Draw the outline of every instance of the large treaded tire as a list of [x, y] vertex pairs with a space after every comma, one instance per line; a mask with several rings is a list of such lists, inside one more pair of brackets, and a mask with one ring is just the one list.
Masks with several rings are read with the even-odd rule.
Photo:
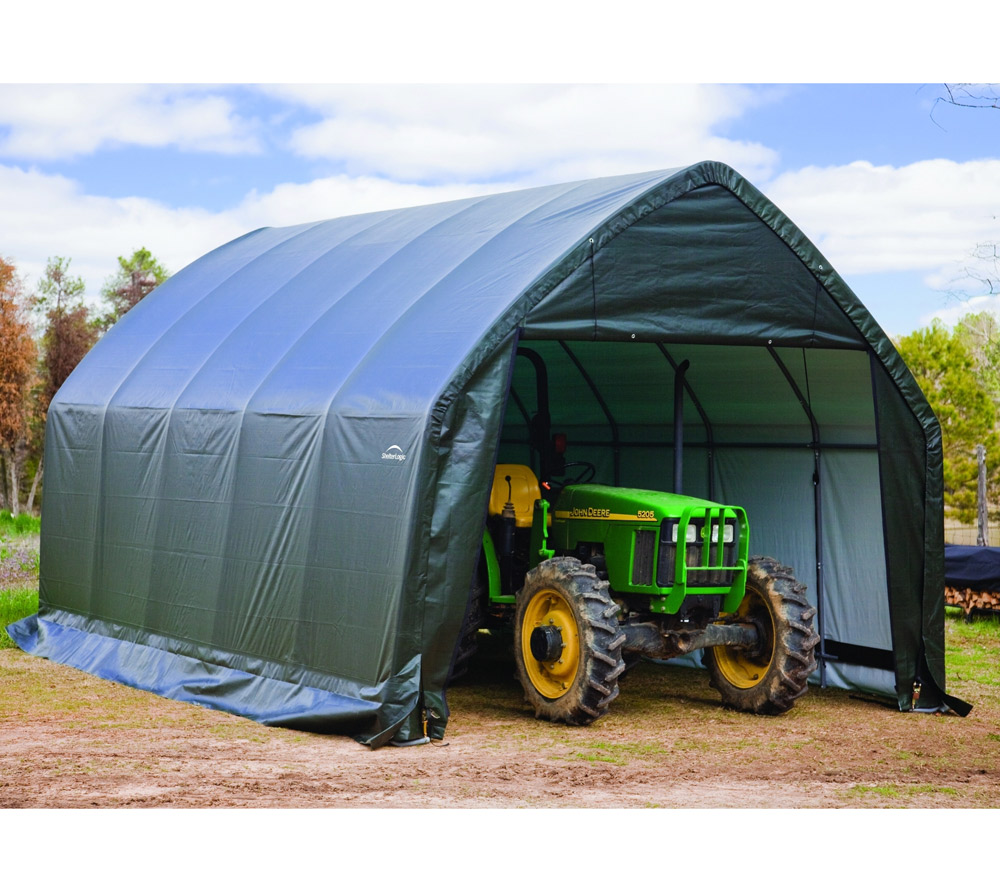
[[808, 688], [808, 677], [816, 667], [814, 649], [819, 640], [811, 623], [816, 611], [804, 597], [805, 587], [796, 580], [791, 569], [768, 557], [752, 557], [749, 563], [745, 599], [734, 619], [755, 624], [761, 634], [761, 647], [755, 652], [724, 646], [706, 649], [704, 659], [711, 676], [710, 685], [718, 690], [726, 707], [756, 714], [778, 715], [791, 709]]
[[478, 651], [478, 634], [484, 623], [486, 616], [485, 606], [489, 584], [482, 578], [482, 574], [478, 573], [470, 588], [465, 615], [448, 679], [449, 685], [468, 673], [469, 664]]
[[[574, 725], [589, 724], [605, 715], [619, 692], [618, 679], [625, 669], [620, 649], [626, 638], [617, 621], [619, 609], [609, 595], [608, 582], [599, 578], [594, 567], [571, 557], [558, 557], [543, 562], [528, 573], [523, 587], [517, 597], [514, 626], [514, 650], [518, 678], [537, 718]], [[531, 650], [531, 633], [540, 626], [550, 626], [554, 631], [549, 633], [552, 651], [565, 655], [565, 660], [553, 656], [551, 661], [536, 659]]]

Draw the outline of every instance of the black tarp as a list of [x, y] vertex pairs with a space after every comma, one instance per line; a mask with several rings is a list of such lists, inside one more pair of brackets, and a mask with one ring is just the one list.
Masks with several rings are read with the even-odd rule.
[[942, 485], [940, 429], [916, 383], [884, 333], [828, 262], [779, 209], [729, 167], [708, 161], [688, 168], [594, 180], [253, 232], [206, 255], [173, 277], [122, 319], [87, 356], [54, 399], [47, 423], [39, 614], [11, 628], [23, 648], [133, 685], [272, 722], [354, 735], [372, 745], [445, 730], [447, 677], [477, 556], [495, 458], [523, 460], [525, 384], [514, 357], [517, 344], [529, 342], [551, 365], [553, 418], [608, 482], [670, 489], [672, 363], [688, 359], [694, 395], [684, 417], [692, 493], [746, 506], [751, 520], [752, 548], [792, 565], [819, 609], [823, 655], [818, 681], [892, 695], [907, 710], [915, 680], [922, 682], [921, 706], [944, 702]]
[[1000, 548], [983, 546], [970, 546], [946, 545], [944, 551], [944, 571], [946, 585], [953, 588], [987, 592], [1000, 592]]

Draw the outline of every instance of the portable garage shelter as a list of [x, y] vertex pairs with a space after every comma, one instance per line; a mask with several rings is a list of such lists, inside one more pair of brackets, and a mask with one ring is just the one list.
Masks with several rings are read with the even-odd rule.
[[39, 613], [12, 630], [22, 648], [128, 684], [277, 724], [351, 734], [374, 746], [445, 729], [447, 679], [479, 550], [494, 461], [525, 461], [532, 391], [515, 349], [528, 343], [548, 364], [553, 429], [567, 433], [572, 457], [595, 462], [605, 483], [671, 489], [674, 366], [688, 359], [684, 491], [747, 507], [753, 550], [793, 566], [819, 611], [823, 658], [816, 681], [890, 695], [905, 710], [919, 682], [921, 708], [953, 702], [944, 692], [941, 433], [930, 408], [887, 337], [814, 245], [755, 188], [722, 163], [706, 162], [682, 169], [607, 178], [254, 232], [215, 250], [174, 276], [117, 324], [82, 363], [53, 401], [48, 420]]

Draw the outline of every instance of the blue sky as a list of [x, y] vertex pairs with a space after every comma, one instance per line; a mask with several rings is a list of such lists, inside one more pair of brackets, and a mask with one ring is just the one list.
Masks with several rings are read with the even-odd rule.
[[[252, 229], [596, 176], [673, 167], [709, 158], [733, 165], [783, 209], [818, 246], [890, 334], [905, 333], [937, 316], [953, 322], [966, 308], [994, 308], [969, 259], [979, 243], [1000, 241], [1000, 110], [958, 109], [939, 101], [944, 89], [934, 76], [903, 83], [786, 82], [758, 64], [705, 65], [700, 42], [683, 59], [703, 60], [690, 68], [664, 67], [647, 51], [640, 66], [634, 44], [611, 53], [605, 40], [597, 67], [592, 54], [573, 55], [570, 64], [515, 68], [518, 78], [539, 74], [535, 83], [510, 83], [511, 55], [502, 38], [515, 24], [491, 21], [500, 41], [418, 43], [399, 31], [376, 55], [360, 37], [351, 55], [352, 36], [378, 29], [295, 33], [295, 43], [276, 54], [253, 52], [228, 56], [228, 68], [177, 64], [178, 43], [153, 44], [149, 64], [118, 71], [93, 64], [109, 55], [100, 44], [84, 66], [40, 64], [29, 44], [23, 66], [0, 61], [0, 254], [15, 263], [31, 289], [51, 256], [67, 256], [94, 299], [119, 256], [145, 245], [174, 272], [214, 247]], [[231, 19], [196, 33], [168, 32], [201, 60]], [[314, 64], [323, 39], [337, 41], [339, 64]], [[681, 69], [687, 77], [712, 71], [726, 81], [666, 83]], [[446, 84], [420, 86], [422, 73], [435, 80], [441, 60], [452, 62]], [[530, 59], [540, 42], [521, 30], [518, 51]], [[385, 83], [357, 84], [376, 69]], [[732, 74], [767, 75], [743, 85]], [[889, 69], [913, 77], [913, 66], [901, 64]], [[240, 76], [260, 72], [264, 87]], [[624, 74], [642, 84], [612, 82]], [[490, 61], [504, 57], [506, 67], [490, 68]], [[603, 36], [588, 30], [591, 47]], [[465, 46], [464, 65], [452, 57]], [[301, 69], [299, 55], [314, 61]], [[814, 51], [806, 44], [797, 59]]]

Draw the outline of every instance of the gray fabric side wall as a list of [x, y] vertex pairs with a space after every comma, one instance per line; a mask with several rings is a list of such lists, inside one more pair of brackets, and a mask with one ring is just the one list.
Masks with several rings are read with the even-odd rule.
[[[899, 396], [899, 388], [887, 369], [873, 360], [872, 371], [878, 418], [881, 491], [884, 512], [893, 646], [896, 657], [897, 693], [900, 710], [912, 707], [914, 681], [920, 678], [924, 684], [920, 706], [940, 705], [945, 688], [944, 661], [944, 566], [942, 455], [939, 427], [932, 414], [922, 422]], [[905, 366], [897, 372], [911, 377]]]
[[40, 561], [42, 569], [39, 581], [40, 602], [43, 613], [47, 604], [78, 612], [86, 612], [89, 608], [91, 580], [94, 572], [95, 554], [92, 539], [98, 520], [98, 482], [100, 474], [100, 428], [103, 412], [91, 407], [71, 407], [61, 413], [49, 412], [45, 443], [45, 508], [41, 518]]
[[421, 630], [420, 647], [423, 658], [423, 700], [429, 737], [442, 738], [449, 714], [445, 693], [453, 655], [482, 541], [484, 511], [493, 475], [495, 445], [498, 439], [515, 338], [510, 337], [479, 365], [468, 382], [456, 381], [457, 393], [446, 394], [432, 420], [430, 455], [434, 464], [423, 475], [423, 503], [413, 540], [416, 545], [408, 577], [425, 580], [424, 598], [408, 597], [405, 602], [414, 608], [414, 624]]
[[[892, 649], [885, 553], [881, 513], [878, 460], [877, 452], [838, 451], [832, 448], [822, 454], [823, 542], [823, 559], [825, 591], [825, 635], [837, 641], [887, 651]], [[894, 685], [885, 691], [892, 694]]]

